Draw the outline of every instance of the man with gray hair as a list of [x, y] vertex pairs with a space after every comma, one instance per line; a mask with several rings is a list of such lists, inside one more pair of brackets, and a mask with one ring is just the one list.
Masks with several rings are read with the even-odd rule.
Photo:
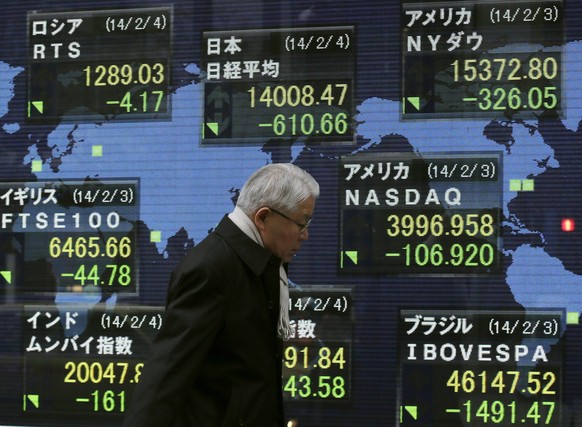
[[288, 311], [288, 288], [286, 266], [308, 237], [308, 229], [319, 193], [319, 184], [306, 172], [293, 164], [269, 164], [253, 173], [241, 190], [235, 210], [223, 218], [214, 231], [192, 249], [171, 275], [163, 326], [152, 345], [124, 423], [125, 427], [235, 427], [284, 427], [281, 374], [283, 341], [291, 335]]

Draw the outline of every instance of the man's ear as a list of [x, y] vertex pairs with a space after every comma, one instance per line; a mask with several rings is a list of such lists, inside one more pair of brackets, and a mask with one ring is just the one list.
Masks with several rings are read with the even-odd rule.
[[261, 231], [265, 230], [266, 225], [266, 221], [267, 217], [270, 212], [269, 208], [267, 207], [263, 207], [256, 211], [253, 217], [253, 220], [256, 227]]

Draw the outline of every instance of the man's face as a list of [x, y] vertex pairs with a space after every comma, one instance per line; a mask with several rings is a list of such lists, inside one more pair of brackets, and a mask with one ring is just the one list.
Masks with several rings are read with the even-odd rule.
[[263, 242], [266, 248], [282, 259], [284, 263], [289, 262], [300, 248], [302, 242], [308, 239], [308, 227], [300, 231], [301, 226], [307, 223], [312, 217], [315, 205], [315, 198], [309, 197], [297, 206], [293, 212], [279, 212], [267, 207], [262, 209], [262, 223], [259, 228]]

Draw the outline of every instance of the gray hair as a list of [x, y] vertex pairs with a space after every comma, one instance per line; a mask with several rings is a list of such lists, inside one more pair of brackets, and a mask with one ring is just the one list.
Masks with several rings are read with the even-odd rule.
[[319, 183], [307, 172], [291, 163], [277, 163], [264, 166], [253, 173], [241, 189], [236, 205], [249, 216], [262, 207], [270, 207], [287, 212], [293, 212], [299, 204], [311, 196], [315, 198], [319, 197]]

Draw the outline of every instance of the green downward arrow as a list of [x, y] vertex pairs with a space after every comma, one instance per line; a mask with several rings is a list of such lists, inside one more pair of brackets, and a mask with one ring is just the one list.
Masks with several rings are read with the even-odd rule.
[[418, 110], [420, 110], [420, 98], [418, 97], [408, 97], [407, 100]]
[[10, 284], [12, 283], [12, 272], [10, 271], [0, 271], [0, 275]]
[[26, 395], [25, 393], [23, 401], [23, 410], [26, 411], [27, 401], [27, 400], [31, 402], [32, 403], [34, 407], [38, 409], [40, 404], [40, 400], [39, 395], [34, 394], [30, 394]]
[[218, 136], [219, 132], [219, 124], [215, 122], [211, 122], [213, 123], [207, 123], [208, 128], [217, 136]]
[[358, 263], [358, 251], [345, 251], [344, 253], [356, 266]]
[[411, 415], [414, 420], [417, 420], [418, 418], [418, 410], [417, 406], [405, 406], [405, 410]]

